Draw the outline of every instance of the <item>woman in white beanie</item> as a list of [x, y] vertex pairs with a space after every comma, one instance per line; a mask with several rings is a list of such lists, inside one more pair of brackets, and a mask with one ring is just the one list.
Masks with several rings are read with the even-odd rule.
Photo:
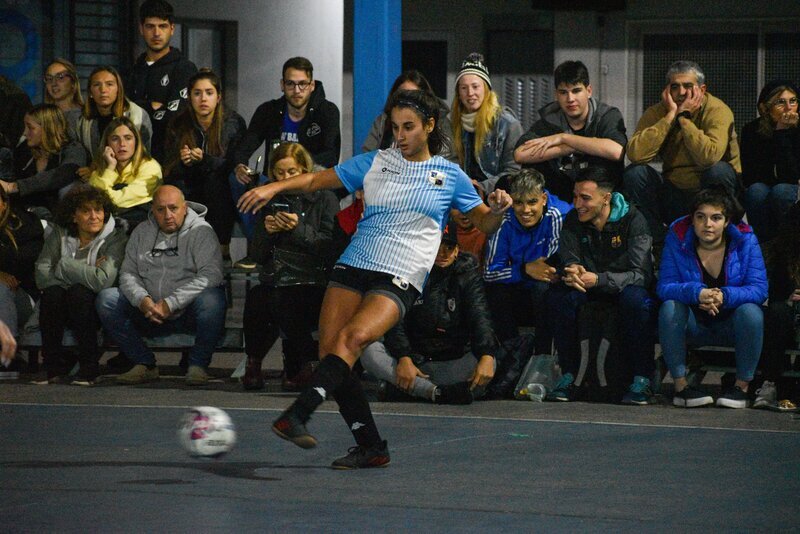
[[481, 54], [472, 52], [463, 62], [456, 80], [457, 93], [452, 106], [453, 145], [462, 169], [487, 194], [494, 190], [495, 184], [502, 176], [515, 173], [521, 168], [513, 159], [514, 146], [523, 132], [522, 126], [510, 109], [500, 107], [497, 95], [492, 89], [490, 77]]

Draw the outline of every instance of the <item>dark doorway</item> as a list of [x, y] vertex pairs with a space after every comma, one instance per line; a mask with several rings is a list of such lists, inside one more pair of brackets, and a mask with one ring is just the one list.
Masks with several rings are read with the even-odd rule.
[[430, 83], [436, 95], [445, 99], [447, 95], [447, 41], [413, 41], [403, 40], [402, 45], [402, 70], [416, 69], [423, 73]]

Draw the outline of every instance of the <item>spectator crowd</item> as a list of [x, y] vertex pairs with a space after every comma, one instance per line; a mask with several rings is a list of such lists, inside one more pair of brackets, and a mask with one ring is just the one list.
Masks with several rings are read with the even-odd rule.
[[[554, 100], [539, 110], [538, 119], [526, 133], [512, 111], [501, 105], [482, 55], [473, 52], [461, 64], [452, 103], [439, 99], [422, 73], [413, 69], [398, 76], [363, 145], [363, 152], [405, 150], [410, 142], [391, 109], [435, 102], [428, 145], [466, 174], [483, 202], [496, 190], [507, 192], [513, 202], [497, 230], [487, 236], [454, 204], [441, 222], [438, 254], [417, 299], [401, 306], [406, 315], [382, 338], [365, 348], [360, 364], [389, 398], [414, 397], [447, 405], [511, 396], [507, 384], [533, 355], [556, 353], [561, 378], [547, 391], [547, 401], [566, 402], [583, 399], [590, 332], [601, 328], [613, 354], [604, 364], [623, 384], [614, 400], [629, 405], [651, 405], [659, 375], [656, 346], [674, 383], [674, 406], [794, 409], [797, 382], [787, 377], [800, 316], [800, 137], [797, 83], [789, 80], [769, 80], [756, 99], [758, 118], [736, 129], [732, 110], [711, 92], [701, 65], [680, 59], [667, 68], [662, 93], [629, 132], [618, 109], [596, 99], [585, 64], [566, 60], [554, 70]], [[146, 338], [182, 332], [195, 336], [185, 371], [187, 385], [205, 385], [215, 349], [224, 334], [226, 310], [225, 272], [230, 269], [257, 270], [259, 282], [247, 291], [243, 315], [246, 367], [242, 382], [246, 391], [264, 388], [263, 360], [277, 339], [283, 339], [283, 390], [303, 391], [320, 361], [314, 334], [334, 265], [356, 231], [367, 232], [376, 207], [364, 202], [364, 191], [284, 192], [253, 211], [249, 191], [307, 173], [331, 168], [342, 178], [356, 166], [340, 164], [340, 115], [306, 57], [292, 57], [283, 64], [279, 97], [259, 105], [248, 123], [225, 103], [221, 78], [208, 68], [198, 68], [173, 46], [174, 10], [165, 0], [147, 0], [140, 5], [140, 30], [146, 49], [122, 78], [116, 66], [95, 67], [82, 87], [75, 65], [58, 57], [44, 70], [45, 101], [35, 105], [9, 80], [0, 78], [4, 112], [0, 119], [0, 336], [6, 364], [26, 326], [38, 323], [45, 368], [35, 383], [96, 384], [101, 372], [99, 330], [119, 348], [117, 383], [136, 384], [158, 380], [159, 368]], [[715, 398], [691, 376], [691, 348], [730, 345], [735, 372]], [[247, 239], [247, 255], [232, 263], [229, 243], [238, 224]], [[424, 187], [439, 188], [448, 177], [433, 169]], [[249, 161], [263, 145], [266, 156], [262, 171]], [[76, 347], [63, 344], [66, 330], [75, 335]], [[381, 181], [369, 180], [363, 187], [381, 188]]]

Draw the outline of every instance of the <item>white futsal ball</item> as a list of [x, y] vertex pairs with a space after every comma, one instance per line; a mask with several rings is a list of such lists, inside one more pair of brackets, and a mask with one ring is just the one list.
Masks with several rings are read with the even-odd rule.
[[192, 457], [219, 457], [230, 451], [236, 442], [236, 433], [232, 421], [226, 412], [218, 408], [205, 406], [203, 407], [194, 407], [184, 414], [179, 429], [179, 439], [184, 448]]

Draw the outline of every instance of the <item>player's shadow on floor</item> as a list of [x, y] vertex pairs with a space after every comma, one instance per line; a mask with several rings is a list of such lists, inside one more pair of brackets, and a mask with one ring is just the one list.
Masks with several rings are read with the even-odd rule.
[[[190, 462], [98, 461], [20, 461], [0, 462], [0, 467], [5, 468], [36, 469], [50, 469], [100, 467], [109, 467], [113, 468], [126, 467], [171, 468], [192, 469], [222, 477], [252, 480], [269, 481], [278, 481], [282, 478], [261, 475], [257, 472], [274, 469], [329, 469], [329, 466], [303, 465], [285, 465], [266, 462], [223, 462], [216, 460], [210, 459]], [[156, 479], [150, 480], [145, 479], [120, 482], [130, 484], [149, 484], [158, 485], [181, 484], [191, 484], [195, 481], [179, 479]]]

